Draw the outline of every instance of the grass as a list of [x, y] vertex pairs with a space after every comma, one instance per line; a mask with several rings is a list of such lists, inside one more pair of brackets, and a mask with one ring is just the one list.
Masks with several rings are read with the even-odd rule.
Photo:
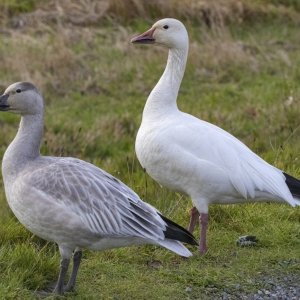
[[[299, 178], [300, 174], [300, 104], [300, 78], [299, 7], [296, 1], [240, 1], [242, 10], [234, 10], [236, 1], [206, 1], [200, 3], [208, 9], [214, 9], [208, 22], [195, 8], [180, 10], [181, 5], [158, 5], [161, 1], [152, 1], [151, 10], [144, 2], [130, 1], [134, 8], [131, 12], [117, 1], [109, 1], [106, 8], [95, 1], [64, 1], [60, 8], [58, 1], [27, 1], [17, 8], [9, 6], [11, 2], [0, 0], [0, 6], [6, 4], [6, 16], [0, 20], [4, 24], [0, 45], [0, 84], [1, 90], [14, 81], [27, 80], [34, 82], [43, 92], [46, 102], [45, 134], [42, 150], [43, 154], [74, 156], [90, 161], [115, 175], [129, 185], [146, 201], [160, 209], [166, 215], [186, 227], [191, 203], [189, 199], [159, 186], [144, 173], [135, 157], [134, 142], [146, 98], [161, 74], [166, 61], [166, 50], [158, 47], [139, 47], [130, 45], [129, 40], [134, 34], [146, 30], [153, 21], [164, 15], [173, 15], [186, 21], [190, 36], [191, 44], [187, 68], [180, 92], [178, 104], [181, 109], [218, 125], [232, 133], [270, 163]], [[250, 291], [259, 287], [258, 278], [278, 274], [300, 274], [299, 260], [300, 210], [284, 205], [254, 203], [245, 205], [211, 206], [208, 238], [209, 252], [205, 257], [198, 256], [195, 249], [191, 249], [196, 255], [188, 260], [184, 260], [163, 249], [150, 246], [119, 249], [102, 252], [85, 251], [76, 293], [67, 298], [80, 299], [206, 299], [227, 288], [238, 296], [236, 284], [240, 283], [243, 291]], [[0, 271], [1, 275], [0, 294], [3, 299], [34, 299], [34, 290], [39, 289], [57, 278], [59, 259], [57, 247], [30, 234], [12, 215], [1, 187], [0, 196]], [[16, 116], [1, 113], [0, 157], [15, 134], [19, 120]], [[234, 241], [243, 234], [255, 234], [260, 241], [257, 248], [238, 248]]]

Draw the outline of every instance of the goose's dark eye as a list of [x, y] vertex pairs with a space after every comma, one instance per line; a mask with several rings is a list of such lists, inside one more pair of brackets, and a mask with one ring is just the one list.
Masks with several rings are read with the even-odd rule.
[[17, 89], [16, 92], [17, 93], [21, 93], [21, 89]]
[[163, 27], [164, 29], [168, 29], [170, 27], [168, 25], [164, 25]]

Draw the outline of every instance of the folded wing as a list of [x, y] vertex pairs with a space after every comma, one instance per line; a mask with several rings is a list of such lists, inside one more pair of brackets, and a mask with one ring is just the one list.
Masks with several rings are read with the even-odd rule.
[[128, 187], [120, 181], [111, 175], [91, 164], [77, 159], [69, 158], [61, 158], [34, 171], [24, 176], [24, 180], [33, 187], [55, 199], [56, 203], [63, 206], [66, 210], [70, 210], [77, 215], [86, 226], [95, 234], [115, 236], [130, 236], [146, 238], [154, 240], [164, 239], [165, 222], [161, 219], [156, 210], [151, 206], [145, 203]]

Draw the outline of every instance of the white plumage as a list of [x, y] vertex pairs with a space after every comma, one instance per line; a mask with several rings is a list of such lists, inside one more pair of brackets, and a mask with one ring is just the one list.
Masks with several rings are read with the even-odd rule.
[[[189, 257], [192, 253], [177, 240], [197, 244], [189, 232], [164, 217], [154, 208], [141, 200], [137, 194], [116, 178], [92, 164], [73, 158], [51, 157], [41, 156], [39, 150], [43, 129], [43, 98], [31, 83], [22, 82], [11, 85], [0, 98], [0, 110], [18, 113], [22, 116], [19, 130], [15, 138], [6, 151], [3, 159], [2, 170], [6, 195], [10, 207], [20, 222], [31, 231], [40, 237], [58, 244], [62, 259], [59, 279], [54, 292], [60, 294], [65, 290], [73, 290], [81, 256], [80, 248], [87, 248], [97, 250], [148, 243], [163, 246], [180, 255]], [[63, 280], [66, 273], [71, 255], [75, 249], [73, 271], [68, 285], [64, 288]]]
[[[188, 51], [188, 35], [184, 26], [180, 21], [173, 19], [164, 19], [157, 22], [146, 32], [132, 39], [132, 43], [154, 43], [166, 46], [169, 50], [167, 65], [161, 78], [148, 97], [144, 110], [141, 124], [137, 134], [135, 148], [138, 159], [150, 176], [161, 184], [172, 189], [189, 194], [196, 209], [192, 209], [189, 230], [193, 231], [197, 219], [201, 215], [200, 220], [202, 227], [200, 241], [200, 253], [206, 252], [206, 230], [208, 219], [208, 204], [217, 203], [225, 204], [252, 201], [287, 201], [291, 206], [299, 205], [300, 191], [300, 182], [267, 163], [253, 152], [245, 145], [229, 133], [214, 125], [194, 117], [179, 110], [176, 103], [178, 92], [184, 73]], [[293, 196], [285, 180], [292, 181], [290, 184], [295, 192]]]

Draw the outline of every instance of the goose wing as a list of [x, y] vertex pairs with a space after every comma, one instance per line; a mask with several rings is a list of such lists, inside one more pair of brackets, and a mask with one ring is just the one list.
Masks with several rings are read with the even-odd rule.
[[130, 236], [146, 238], [153, 240], [165, 239], [163, 231], [166, 230], [166, 225], [157, 212], [153, 207], [145, 203], [128, 187], [110, 174], [91, 164], [77, 159], [69, 158], [54, 158], [51, 163], [47, 163], [31, 172], [23, 176], [24, 180], [35, 189], [47, 196], [52, 198], [56, 203], [63, 206], [65, 210], [70, 210], [78, 216], [81, 220], [93, 233], [103, 235]]
[[285, 177], [282, 171], [269, 164], [249, 149], [246, 145], [230, 134], [217, 126], [190, 116], [188, 119], [185, 115], [185, 122], [182, 121], [172, 128], [172, 131], [176, 133], [171, 138], [176, 141], [177, 146], [182, 147], [196, 158], [203, 159], [223, 170], [238, 193], [245, 198], [255, 198], [256, 191], [260, 191], [268, 193], [285, 200], [294, 206], [294, 200], [285, 182]]

